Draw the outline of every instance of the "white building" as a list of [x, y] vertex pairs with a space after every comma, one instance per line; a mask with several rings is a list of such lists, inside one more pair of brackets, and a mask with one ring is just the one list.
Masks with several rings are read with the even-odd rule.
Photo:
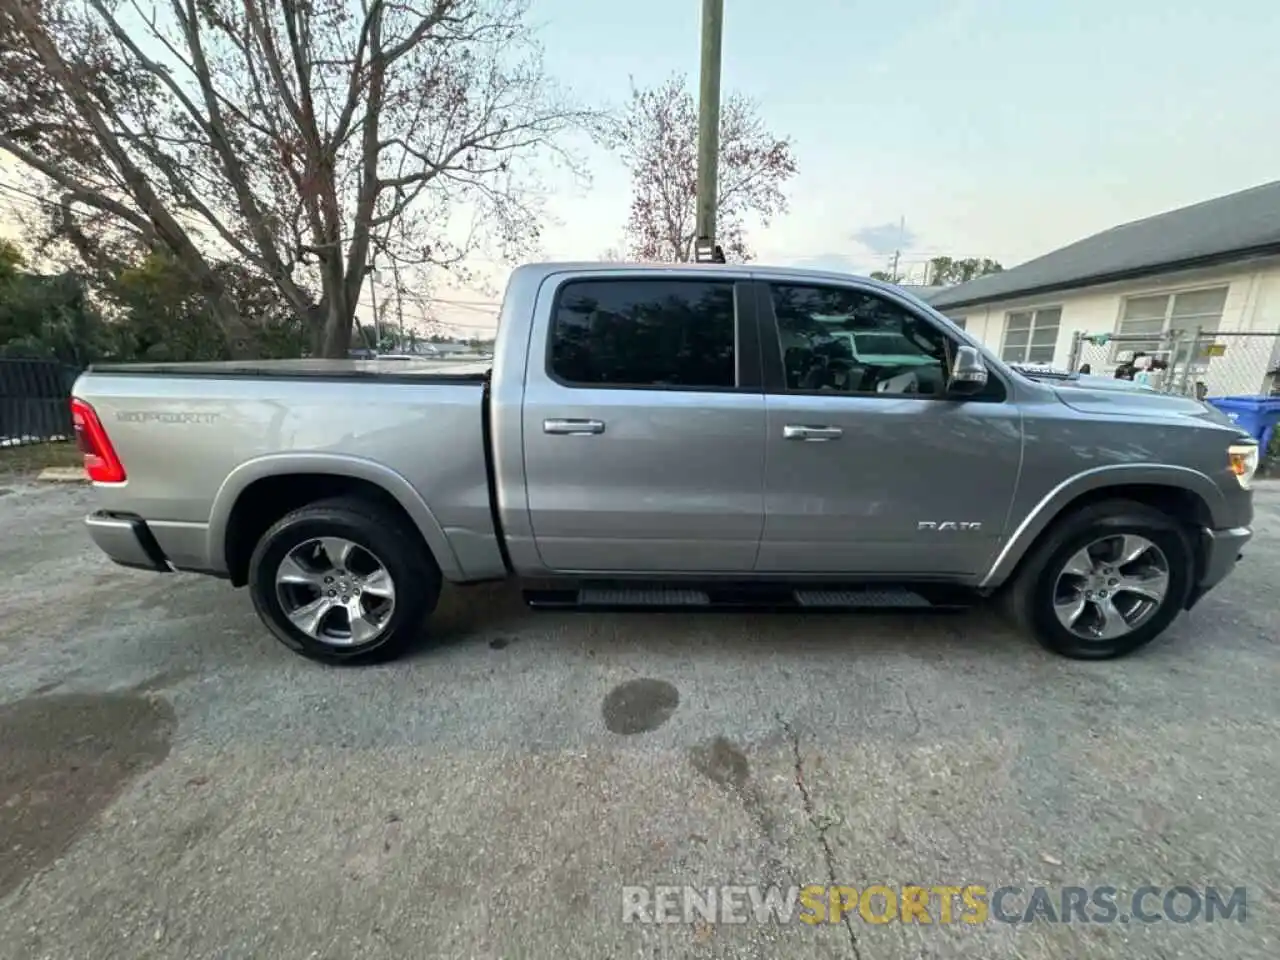
[[1268, 389], [1267, 374], [1280, 363], [1280, 185], [1279, 181], [1112, 228], [1003, 272], [944, 289], [929, 296], [929, 301], [1011, 362], [1070, 363], [1074, 333], [1150, 335], [1152, 340], [1090, 349], [1082, 355], [1096, 374], [1111, 371], [1124, 353], [1138, 349], [1157, 354], [1179, 331], [1189, 339], [1195, 331], [1259, 334], [1247, 337], [1219, 337], [1215, 347], [1201, 340], [1191, 368], [1212, 395], [1261, 393]]

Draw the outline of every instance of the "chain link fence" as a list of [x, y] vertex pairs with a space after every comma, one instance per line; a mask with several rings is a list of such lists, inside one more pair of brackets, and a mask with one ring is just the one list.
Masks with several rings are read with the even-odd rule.
[[1123, 363], [1142, 353], [1161, 361], [1164, 369], [1152, 371], [1150, 385], [1163, 392], [1201, 397], [1280, 395], [1280, 331], [1254, 332], [1218, 332], [1198, 329], [1190, 331], [1171, 331], [1160, 336], [1074, 333], [1069, 369], [1111, 377]]
[[0, 358], [0, 448], [70, 439], [73, 433], [69, 403], [70, 391], [80, 369], [53, 360]]

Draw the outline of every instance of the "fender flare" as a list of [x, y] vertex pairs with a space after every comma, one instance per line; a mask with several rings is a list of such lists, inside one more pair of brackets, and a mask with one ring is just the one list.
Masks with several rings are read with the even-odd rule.
[[1194, 469], [1170, 464], [1141, 463], [1102, 466], [1074, 474], [1049, 491], [1028, 513], [1008, 537], [986, 574], [979, 583], [980, 588], [995, 587], [1004, 582], [1043, 532], [1074, 501], [1083, 495], [1107, 488], [1142, 484], [1160, 486], [1187, 491], [1199, 497], [1206, 505], [1212, 516], [1218, 518], [1223, 508], [1224, 494], [1210, 477]]
[[446, 579], [460, 579], [462, 570], [448, 537], [421, 495], [404, 476], [377, 462], [354, 456], [311, 452], [270, 454], [242, 462], [225, 478], [215, 495], [208, 528], [207, 555], [220, 573], [229, 570], [226, 552], [226, 533], [233, 510], [241, 495], [250, 485], [259, 480], [292, 474], [318, 474], [354, 478], [372, 483], [393, 497], [413, 521]]

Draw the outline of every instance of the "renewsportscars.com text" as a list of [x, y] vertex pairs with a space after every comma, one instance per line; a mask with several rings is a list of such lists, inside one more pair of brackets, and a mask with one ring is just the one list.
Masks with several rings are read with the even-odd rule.
[[624, 886], [621, 915], [624, 923], [780, 923], [832, 924], [855, 920], [867, 923], [965, 924], [1090, 923], [1095, 924], [1245, 922], [1247, 914], [1246, 887], [1142, 886], [1125, 893], [1113, 886], [1005, 886], [966, 885], [895, 886], [875, 884], [859, 888], [845, 885], [813, 884], [802, 886], [725, 885], [718, 887], [666, 886]]

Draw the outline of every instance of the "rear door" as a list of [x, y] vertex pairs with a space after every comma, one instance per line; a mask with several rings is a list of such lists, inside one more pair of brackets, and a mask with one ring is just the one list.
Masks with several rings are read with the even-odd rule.
[[523, 411], [525, 470], [530, 522], [538, 555], [548, 569], [559, 572], [741, 572], [753, 569], [762, 529], [765, 419], [753, 285], [701, 269], [649, 271], [631, 270], [551, 277], [539, 292], [527, 369]]
[[1019, 473], [1022, 447], [1021, 418], [996, 370], [981, 395], [961, 400], [946, 396], [947, 372], [957, 344], [954, 334], [906, 300], [858, 283], [761, 280], [758, 289], [767, 410], [766, 522], [757, 569], [761, 572], [875, 575], [905, 578], [930, 575], [970, 575], [986, 570], [1000, 541]]

